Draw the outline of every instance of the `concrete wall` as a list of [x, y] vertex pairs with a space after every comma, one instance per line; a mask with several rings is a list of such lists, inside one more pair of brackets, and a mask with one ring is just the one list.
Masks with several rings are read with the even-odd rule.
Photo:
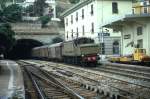
[[16, 39], [34, 39], [40, 41], [44, 43], [51, 43], [52, 39], [56, 37], [59, 37], [64, 38], [64, 29], [63, 27], [59, 27], [59, 23], [57, 22], [51, 22], [47, 28], [41, 28], [41, 25], [37, 23], [29, 23], [23, 22], [25, 23], [15, 23], [11, 24], [13, 30], [14, 30], [16, 34], [15, 38], [16, 36]]
[[41, 42], [45, 44], [51, 44], [52, 43], [52, 39], [56, 37], [61, 37], [58, 35], [16, 35], [15, 38], [18, 39], [33, 39]]

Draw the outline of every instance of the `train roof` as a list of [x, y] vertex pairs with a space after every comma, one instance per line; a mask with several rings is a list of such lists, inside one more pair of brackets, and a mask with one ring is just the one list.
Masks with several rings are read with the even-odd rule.
[[74, 42], [76, 44], [83, 44], [94, 43], [94, 40], [92, 38], [84, 37], [80, 37], [78, 38], [77, 38], [73, 40], [65, 41], [65, 43], [70, 42]]
[[43, 48], [47, 48], [60, 46], [62, 45], [62, 42], [58, 43], [49, 45], [46, 45], [38, 47], [33, 48], [33, 50], [35, 50]]
[[46, 48], [50, 46], [49, 45], [46, 45], [42, 46], [33, 48], [34, 50], [42, 48]]
[[61, 46], [63, 42], [61, 42], [59, 43], [53, 44], [48, 47], [54, 47]]

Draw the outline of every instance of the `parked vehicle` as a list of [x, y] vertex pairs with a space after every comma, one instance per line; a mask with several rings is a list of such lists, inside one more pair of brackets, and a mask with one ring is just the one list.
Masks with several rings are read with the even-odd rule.
[[63, 42], [55, 44], [39, 47], [34, 48], [32, 51], [32, 56], [35, 57], [40, 58], [44, 58], [44, 59], [46, 58], [50, 60], [54, 60], [61, 61], [66, 63], [75, 64], [80, 64], [84, 65], [89, 64], [87, 65], [92, 64], [96, 65], [99, 59], [99, 55], [98, 54], [100, 51], [99, 45], [94, 43], [94, 40], [93, 40], [89, 38], [80, 38], [70, 41]]
[[135, 63], [150, 63], [150, 56], [146, 55], [146, 49], [141, 48], [137, 48], [133, 51], [135, 52], [131, 55], [118, 57], [111, 57], [110, 60], [112, 62], [126, 63], [132, 63], [130, 64]]

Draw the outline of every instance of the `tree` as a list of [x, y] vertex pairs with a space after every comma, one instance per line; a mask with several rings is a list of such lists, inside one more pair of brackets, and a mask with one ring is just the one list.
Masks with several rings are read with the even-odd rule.
[[51, 16], [45, 15], [47, 16], [43, 16], [39, 18], [40, 22], [41, 20], [42, 28], [46, 27], [47, 23], [51, 20]]
[[[15, 39], [14, 37], [15, 33], [14, 32], [11, 28], [10, 24], [8, 24], [8, 22], [12, 22], [21, 21], [22, 18], [21, 17], [22, 11], [21, 13], [22, 9], [19, 5], [15, 4], [13, 4], [6, 7], [5, 5], [0, 11], [0, 53], [6, 54], [11, 50], [15, 43]], [[1, 2], [3, 3], [5, 2], [2, 2], [3, 0]]]
[[46, 0], [36, 0], [34, 3], [34, 7], [35, 9], [34, 10], [36, 15], [39, 16], [43, 16], [44, 9], [47, 5], [46, 1], [45, 3]]
[[19, 5], [15, 4], [11, 5], [7, 6], [9, 7], [5, 7], [1, 10], [0, 11], [0, 22], [12, 22], [21, 21], [22, 17], [22, 9]]
[[81, 0], [69, 0], [70, 3], [75, 4], [79, 2]]
[[2, 52], [3, 53], [9, 52], [12, 48], [15, 42], [15, 40], [14, 35], [15, 35], [14, 31], [12, 31], [11, 27], [8, 23], [4, 23], [0, 25], [0, 49]]
[[52, 44], [56, 43], [63, 42], [63, 39], [59, 37], [57, 37], [52, 40]]
[[34, 7], [33, 5], [30, 5], [25, 8], [25, 13], [27, 13], [31, 16], [35, 16]]
[[60, 17], [61, 13], [62, 13], [66, 10], [64, 8], [59, 5], [57, 5], [56, 8], [56, 13], [57, 11], [56, 16], [59, 17]]
[[11, 4], [13, 5], [9, 5], [9, 6], [4, 8], [3, 10], [3, 14], [4, 20], [9, 21], [7, 22], [12, 22], [21, 21], [22, 17], [22, 9], [19, 5], [15, 4]]
[[9, 0], [0, 0], [0, 8], [4, 9], [2, 8], [5, 7], [6, 2], [11, 1]]

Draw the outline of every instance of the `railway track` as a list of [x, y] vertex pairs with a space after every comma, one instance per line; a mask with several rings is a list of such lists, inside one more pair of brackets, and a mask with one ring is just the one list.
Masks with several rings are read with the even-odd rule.
[[[35, 86], [37, 93], [41, 96], [37, 96], [40, 97], [43, 99], [95, 99], [93, 98], [97, 97], [97, 93], [93, 91], [90, 91], [82, 87], [81, 83], [59, 76], [54, 75], [51, 72], [51, 74], [34, 66], [31, 64], [27, 64], [20, 62], [19, 62], [23, 67], [24, 65], [25, 70], [32, 80], [34, 86]], [[38, 99], [36, 98], [30, 98], [33, 99]], [[105, 99], [107, 98], [103, 98], [101, 99]], [[55, 78], [53, 77], [55, 76]], [[43, 96], [44, 98], [42, 98]]]
[[21, 69], [23, 74], [24, 80], [25, 94], [25, 99], [38, 99], [37, 95], [38, 97], [38, 93], [37, 93], [35, 88], [29, 76], [29, 74], [27, 74], [27, 73], [23, 67], [21, 65]]
[[[92, 70], [84, 68], [74, 67], [66, 65], [53, 63], [49, 62], [35, 61], [30, 63], [35, 63], [34, 65], [46, 67], [48, 71], [48, 68], [56, 71], [55, 76], [58, 73], [67, 75], [64, 73], [72, 74], [81, 81], [83, 82], [84, 86], [90, 89], [96, 90], [101, 92], [105, 94], [106, 95], [110, 94], [109, 95], [123, 98], [130, 99], [150, 99], [150, 87], [145, 85], [135, 83], [134, 81], [130, 82], [123, 80], [118, 79], [114, 77], [109, 76], [105, 76], [105, 74], [95, 70]], [[63, 71], [63, 73], [61, 72], [59, 71]]]
[[106, 65], [105, 66], [101, 66], [97, 68], [92, 69], [95, 70], [97, 70], [98, 71], [110, 73], [123, 76], [129, 77], [135, 79], [137, 79], [145, 81], [150, 81], [150, 74], [148, 70], [146, 71], [140, 70], [133, 68], [126, 68], [121, 66], [117, 67], [118, 66], [114, 67], [116, 66]]

